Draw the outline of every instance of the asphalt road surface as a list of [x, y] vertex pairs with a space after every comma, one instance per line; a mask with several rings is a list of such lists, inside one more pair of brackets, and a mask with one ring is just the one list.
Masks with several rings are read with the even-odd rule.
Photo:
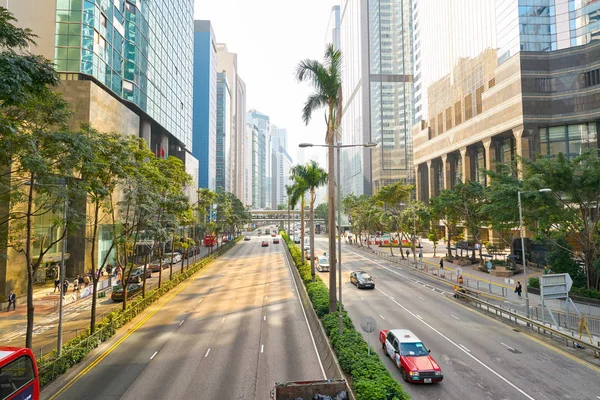
[[[422, 277], [415, 272], [377, 258], [372, 260], [344, 245], [342, 250], [343, 276], [343, 303], [355, 325], [359, 326], [361, 319], [367, 316], [375, 317], [378, 329], [369, 336], [362, 333], [375, 349], [395, 378], [402, 383], [413, 399], [552, 399], [600, 399], [600, 369], [577, 359], [571, 352], [576, 350], [569, 347], [559, 351], [540, 339], [467, 308], [455, 301], [443, 290], [433, 290], [423, 284]], [[389, 357], [384, 357], [378, 337], [379, 329], [408, 328], [422, 340], [442, 369], [444, 380], [441, 384], [423, 385], [403, 383], [399, 370]], [[374, 277], [376, 290], [359, 290], [349, 282], [350, 270], [364, 270]], [[317, 238], [315, 247], [317, 255], [327, 250], [327, 239]], [[324, 282], [328, 285], [328, 273], [319, 273]]]
[[[75, 399], [189, 399], [268, 399], [275, 383], [292, 380], [323, 379], [323, 374], [290, 272], [282, 253], [284, 242], [273, 244], [272, 238], [253, 236], [250, 241], [242, 241], [161, 308], [94, 367], [76, 381], [64, 382], [59, 385], [66, 389], [53, 398], [53, 393], [41, 393], [46, 398]], [[269, 240], [269, 247], [260, 247], [263, 239]]]

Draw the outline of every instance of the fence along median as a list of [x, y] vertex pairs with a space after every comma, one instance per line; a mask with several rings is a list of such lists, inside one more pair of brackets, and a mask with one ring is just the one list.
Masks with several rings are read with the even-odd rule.
[[300, 248], [289, 239], [288, 235], [283, 232], [281, 234], [291, 254], [293, 260], [299, 271], [315, 311], [320, 319], [324, 329], [329, 338], [342, 370], [351, 377], [351, 382], [354, 394], [357, 400], [404, 400], [410, 398], [409, 394], [405, 392], [399, 382], [393, 377], [374, 350], [369, 356], [368, 345], [360, 333], [356, 330], [352, 321], [345, 310], [343, 310], [343, 319], [344, 331], [340, 337], [338, 329], [338, 313], [329, 313], [329, 289], [317, 275], [316, 282], [312, 282], [310, 266], [305, 263]]
[[117, 330], [135, 317], [165, 294], [182, 282], [186, 280], [214, 260], [232, 248], [243, 236], [239, 236], [234, 241], [222, 246], [219, 250], [195, 263], [185, 271], [174, 276], [172, 280], [167, 281], [159, 288], [148, 291], [144, 298], [139, 297], [131, 301], [126, 310], [120, 310], [111, 312], [101, 321], [96, 326], [96, 331], [91, 336], [88, 329], [78, 336], [65, 344], [62, 349], [61, 357], [56, 357], [56, 350], [38, 360], [40, 383], [42, 388], [66, 372], [69, 368], [78, 363], [92, 350], [113, 336]]

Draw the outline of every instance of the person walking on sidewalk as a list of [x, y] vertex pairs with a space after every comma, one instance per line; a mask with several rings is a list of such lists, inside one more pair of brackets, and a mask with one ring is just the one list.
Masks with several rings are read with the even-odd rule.
[[443, 271], [444, 267], [444, 261], [443, 256], [440, 260], [439, 265], [440, 265], [440, 269], [442, 269]]
[[53, 294], [58, 289], [60, 293], [60, 280], [57, 278], [55, 278], [54, 281], [54, 289]]
[[10, 307], [11, 305], [13, 306], [13, 310], [16, 310], [16, 295], [12, 292], [14, 291], [10, 291], [8, 299], [8, 306], [7, 311], [10, 311]]
[[407, 248], [406, 253], [406, 257], [408, 258], [410, 254], [410, 252]]
[[522, 286], [520, 282], [521, 281], [517, 281], [517, 283], [515, 289], [515, 293], [517, 293], [518, 297], [521, 298], [522, 290]]

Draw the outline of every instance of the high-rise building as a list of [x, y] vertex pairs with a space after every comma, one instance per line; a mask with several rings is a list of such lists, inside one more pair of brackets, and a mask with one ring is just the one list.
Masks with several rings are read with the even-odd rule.
[[253, 131], [256, 130], [256, 140], [253, 139], [252, 166], [252, 198], [253, 196], [252, 206], [255, 208], [270, 209], [272, 204], [271, 191], [272, 184], [271, 179], [272, 172], [271, 169], [271, 131], [270, 118], [266, 115], [261, 113], [256, 110], [250, 110], [247, 115], [247, 121], [249, 125], [253, 127]]
[[[87, 123], [101, 131], [115, 131], [144, 138], [149, 148], [158, 157], [176, 156], [185, 162], [186, 171], [198, 170], [198, 161], [192, 155], [192, 105], [194, 37], [194, 0], [154, 0], [150, 2], [123, 0], [100, 1], [84, 0], [21, 0], [3, 3], [17, 18], [19, 27], [30, 28], [37, 37], [38, 46], [28, 49], [53, 61], [61, 78], [59, 90], [70, 104], [73, 112], [71, 127], [78, 130], [81, 123]], [[92, 267], [90, 257], [91, 244], [85, 240], [85, 232], [69, 235], [67, 242], [67, 276], [71, 277], [95, 269], [111, 251], [112, 229], [110, 225], [101, 225], [98, 234], [96, 265]], [[24, 293], [24, 262], [23, 255], [9, 252], [8, 259], [0, 257], [0, 295], [6, 294], [9, 281], [16, 293]], [[60, 233], [52, 229], [47, 217], [39, 218], [33, 221], [36, 230], [52, 232], [51, 241]], [[57, 246], [55, 254], [46, 254], [47, 260], [60, 259], [61, 247]], [[197, 180], [198, 174], [191, 173]], [[42, 267], [40, 273], [46, 273]]]
[[217, 92], [217, 58], [216, 39], [210, 21], [194, 21], [194, 70], [193, 125], [193, 136], [192, 153], [199, 161], [199, 173], [198, 186], [216, 190], [216, 124], [217, 118], [216, 114]]
[[272, 172], [272, 191], [271, 195], [272, 199], [272, 208], [276, 208], [280, 205], [287, 205], [287, 195], [286, 186], [290, 184], [290, 172], [292, 165], [292, 160], [287, 151], [287, 130], [271, 124], [271, 147], [273, 164], [271, 168]]
[[[258, 145], [258, 128], [255, 126], [247, 122], [246, 124], [244, 150], [245, 154], [244, 159], [245, 183], [245, 188], [244, 203], [246, 206], [253, 207], [253, 195], [256, 189], [255, 186], [258, 182], [258, 176], [257, 164], [255, 161], [257, 157]], [[256, 166], [256, 172], [254, 169]]]
[[416, 61], [416, 94], [421, 96], [421, 120], [414, 126], [414, 150], [417, 196], [423, 202], [439, 194], [440, 190], [452, 188], [457, 182], [469, 180], [488, 184], [484, 170], [494, 170], [498, 164], [514, 163], [520, 158], [551, 157], [561, 152], [568, 157], [577, 155], [586, 148], [598, 148], [597, 134], [600, 123], [600, 71], [597, 61], [600, 57], [600, 30], [595, 21], [599, 7], [598, 2], [553, 0], [530, 2], [519, 0], [477, 0], [417, 0], [415, 12], [419, 14], [419, 39], [415, 38], [415, 45], [420, 44], [420, 64]]
[[340, 14], [340, 6], [335, 4], [332, 8], [326, 31], [325, 42], [327, 44], [331, 43], [335, 49], [339, 50], [341, 49], [340, 32], [341, 21]]
[[244, 194], [243, 164], [244, 154], [243, 150], [246, 121], [246, 86], [238, 74], [238, 69], [237, 54], [229, 52], [226, 44], [217, 43], [217, 66], [218, 72], [222, 72], [226, 74], [231, 90], [231, 99], [229, 117], [229, 136], [228, 141], [229, 145], [226, 150], [229, 163], [227, 171], [228, 177], [227, 179], [230, 183], [229, 190], [241, 200]]
[[229, 173], [230, 158], [227, 150], [231, 148], [231, 136], [230, 132], [231, 126], [230, 122], [231, 120], [230, 114], [231, 110], [232, 92], [226, 73], [220, 71], [217, 75], [217, 104], [216, 108], [217, 112], [216, 135], [216, 189], [229, 192], [230, 190], [230, 177]]
[[373, 141], [378, 143], [378, 147], [372, 149], [357, 147], [342, 150], [342, 193], [368, 194], [377, 192], [381, 187], [399, 180], [411, 182], [413, 177], [412, 143], [413, 101], [412, 13], [410, 0], [343, 0], [341, 12], [341, 46], [343, 57], [343, 92], [342, 143], [347, 144], [359, 144]]

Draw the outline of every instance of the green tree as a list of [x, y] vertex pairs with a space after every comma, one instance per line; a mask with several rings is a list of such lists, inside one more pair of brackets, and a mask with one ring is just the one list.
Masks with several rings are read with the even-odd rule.
[[577, 287], [586, 287], [586, 277], [578, 263], [574, 260], [572, 248], [564, 236], [556, 238], [549, 251], [546, 260], [553, 273], [569, 273], [569, 274], [573, 281], [573, 285]]
[[326, 203], [321, 203], [314, 209], [315, 218], [324, 220], [325, 222], [325, 226], [328, 226], [328, 208]]
[[[326, 108], [325, 120], [327, 125], [326, 142], [330, 149], [328, 153], [328, 163], [329, 179], [328, 183], [329, 227], [330, 236], [335, 230], [335, 182], [333, 174], [334, 168], [334, 152], [332, 148], [341, 124], [342, 110], [342, 91], [341, 68], [342, 56], [340, 51], [335, 49], [333, 45], [329, 44], [326, 49], [323, 63], [308, 59], [300, 62], [297, 69], [296, 78], [301, 82], [308, 81], [315, 91], [307, 100], [302, 113], [304, 122], [308, 124], [314, 112], [322, 107]], [[330, 306], [330, 312], [334, 312], [336, 308], [336, 274], [335, 241], [329, 240], [330, 266], [329, 282]]]
[[451, 247], [453, 238], [458, 235], [460, 230], [459, 225], [462, 220], [462, 216], [456, 205], [459, 201], [458, 194], [454, 191], [446, 189], [441, 191], [439, 195], [430, 199], [431, 219], [441, 221], [446, 228], [447, 232], [447, 247], [448, 257], [452, 257]]
[[309, 205], [310, 207], [310, 220], [309, 224], [310, 228], [310, 246], [311, 268], [312, 280], [315, 281], [316, 277], [314, 261], [314, 203], [316, 199], [316, 189], [326, 184], [328, 180], [328, 175], [326, 171], [319, 167], [318, 163], [313, 160], [305, 165], [299, 165], [293, 168], [292, 176], [304, 183], [310, 193]]
[[[211, 215], [213, 206], [216, 200], [217, 194], [213, 191], [208, 188], [202, 188], [197, 190], [197, 209], [196, 207], [198, 222], [198, 228], [201, 234], [201, 239], [198, 241], [199, 243], [206, 234], [212, 234], [213, 230], [212, 225], [208, 225], [211, 221]], [[211, 248], [208, 249], [211, 251]]]
[[[414, 189], [414, 185], [408, 185], [401, 181], [382, 187], [375, 197], [384, 204], [384, 208], [386, 212], [384, 219], [387, 220], [389, 229], [396, 231], [399, 243], [401, 257], [404, 258], [402, 247], [401, 225], [402, 213], [405, 205]], [[390, 251], [393, 256], [392, 243], [393, 243], [390, 239]]]

